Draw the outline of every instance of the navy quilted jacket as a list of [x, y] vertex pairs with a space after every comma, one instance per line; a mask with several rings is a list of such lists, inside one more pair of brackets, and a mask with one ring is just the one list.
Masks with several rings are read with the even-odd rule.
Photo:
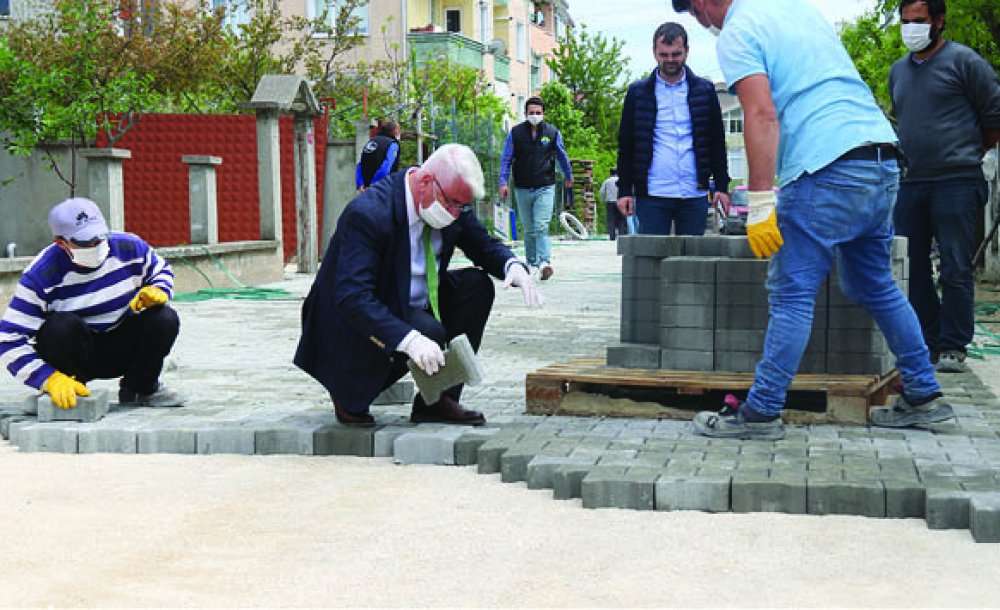
[[[619, 177], [619, 197], [630, 195], [646, 195], [649, 170], [653, 155], [653, 134], [656, 124], [657, 105], [655, 93], [656, 75], [654, 70], [649, 77], [635, 82], [629, 86], [624, 104], [619, 131], [619, 142], [617, 166]], [[714, 178], [717, 191], [728, 192], [729, 180], [724, 128], [719, 100], [712, 82], [695, 75], [691, 69], [685, 66], [688, 85], [688, 101], [693, 130], [693, 141], [699, 188], [707, 191], [710, 178]]]

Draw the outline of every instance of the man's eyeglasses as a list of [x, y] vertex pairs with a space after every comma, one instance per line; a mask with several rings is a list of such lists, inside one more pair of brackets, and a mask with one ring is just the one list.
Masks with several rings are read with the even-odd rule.
[[432, 178], [443, 198], [442, 204], [451, 212], [454, 214], [461, 214], [461, 213], [472, 209], [471, 203], [459, 203], [454, 201], [447, 195], [435, 176], [432, 173]]

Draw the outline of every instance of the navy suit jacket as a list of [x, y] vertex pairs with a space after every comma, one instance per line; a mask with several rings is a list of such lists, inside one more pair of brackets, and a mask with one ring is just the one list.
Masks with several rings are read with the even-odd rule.
[[[294, 359], [295, 364], [323, 384], [343, 408], [354, 411], [367, 409], [387, 380], [395, 348], [413, 328], [409, 323], [410, 247], [404, 183], [407, 171], [400, 171], [377, 183], [350, 202], [343, 212], [302, 310], [302, 334]], [[446, 271], [456, 245], [476, 265], [498, 279], [503, 279], [505, 263], [515, 255], [499, 241], [491, 237], [471, 211], [466, 211], [453, 223], [442, 230], [442, 246], [439, 258], [439, 276], [441, 284], [450, 280]]]

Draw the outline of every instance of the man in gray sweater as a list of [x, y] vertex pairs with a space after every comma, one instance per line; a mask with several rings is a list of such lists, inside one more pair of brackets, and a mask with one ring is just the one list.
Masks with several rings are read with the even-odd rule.
[[[910, 275], [910, 300], [920, 321], [925, 340], [940, 372], [962, 372], [965, 368], [966, 345], [972, 341], [974, 329], [974, 257], [976, 223], [988, 194], [981, 166], [983, 154], [1000, 140], [1000, 82], [994, 69], [969, 47], [944, 39], [946, 0], [901, 0], [902, 41], [912, 53], [896, 62], [890, 71], [889, 84], [901, 147], [910, 164], [901, 185], [894, 213], [895, 232], [909, 239]], [[937, 242], [940, 258], [941, 300], [933, 283], [930, 256], [932, 239]]]

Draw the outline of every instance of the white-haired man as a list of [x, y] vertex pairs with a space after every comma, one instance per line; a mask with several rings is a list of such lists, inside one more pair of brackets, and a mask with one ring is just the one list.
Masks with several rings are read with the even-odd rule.
[[[330, 393], [338, 420], [346, 425], [371, 426], [375, 423], [368, 409], [377, 395], [407, 373], [407, 358], [431, 375], [445, 362], [441, 346], [454, 337], [465, 333], [477, 351], [495, 297], [490, 275], [520, 289], [528, 306], [542, 304], [525, 264], [500, 242], [490, 237], [469, 205], [485, 195], [483, 172], [471, 148], [451, 143], [436, 150], [423, 165], [399, 172], [373, 185], [345, 208], [303, 308], [302, 333], [294, 363], [319, 381]], [[460, 406], [461, 385], [449, 389], [437, 403], [427, 405], [419, 394], [414, 401], [411, 421], [483, 425], [484, 415]], [[457, 245], [476, 267], [448, 271], [448, 264]]]

